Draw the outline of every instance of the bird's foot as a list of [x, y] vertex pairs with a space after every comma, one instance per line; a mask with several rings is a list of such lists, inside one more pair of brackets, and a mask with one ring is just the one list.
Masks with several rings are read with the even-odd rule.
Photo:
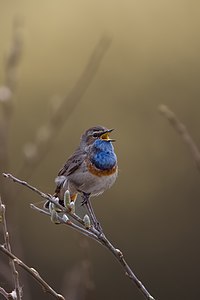
[[82, 195], [82, 199], [81, 206], [89, 204], [88, 203], [88, 202], [90, 194], [84, 193]]
[[90, 202], [90, 194], [84, 193], [82, 193], [82, 197], [83, 201], [82, 199], [81, 205], [85, 205], [85, 206], [87, 209], [93, 225], [95, 229], [99, 232], [99, 234], [100, 236], [103, 232], [102, 228], [99, 221], [97, 219], [95, 215], [94, 211]]

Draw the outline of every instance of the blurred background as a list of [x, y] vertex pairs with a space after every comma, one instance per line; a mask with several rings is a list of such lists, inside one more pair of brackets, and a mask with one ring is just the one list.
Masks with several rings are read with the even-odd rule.
[[[54, 179], [62, 165], [78, 144], [82, 132], [91, 126], [100, 125], [115, 129], [112, 136], [117, 140], [115, 147], [119, 164], [119, 177], [113, 188], [93, 200], [93, 206], [107, 236], [122, 251], [133, 270], [155, 298], [160, 300], [199, 299], [200, 252], [199, 226], [200, 196], [200, 176], [191, 155], [179, 136], [158, 111], [158, 106], [163, 103], [169, 106], [185, 124], [196, 142], [199, 143], [200, 109], [200, 53], [199, 20], [200, 2], [195, 0], [131, 1], [90, 1], [29, 1], [0, 1], [0, 104], [1, 112], [0, 151], [1, 159], [0, 172], [8, 171], [47, 193], [54, 193]], [[40, 202], [41, 198], [25, 188], [1, 178], [1, 196], [6, 205], [13, 252], [38, 271], [56, 291], [64, 294], [68, 300], [115, 299], [144, 299], [135, 286], [125, 277], [122, 269], [106, 249], [66, 227], [53, 225], [48, 218], [30, 209], [29, 204]], [[24, 288], [24, 299], [53, 299], [50, 295], [44, 294], [40, 287], [20, 269], [21, 281]], [[7, 259], [0, 254], [0, 285], [9, 291], [12, 287]], [[80, 208], [80, 198], [77, 203], [77, 213]]]

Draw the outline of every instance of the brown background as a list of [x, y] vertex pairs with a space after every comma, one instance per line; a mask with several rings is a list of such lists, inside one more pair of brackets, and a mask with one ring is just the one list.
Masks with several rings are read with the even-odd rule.
[[[14, 99], [14, 112], [9, 140], [10, 172], [17, 175], [23, 162], [23, 148], [26, 143], [34, 141], [36, 133], [42, 125], [46, 123], [52, 112], [52, 104], [57, 101], [55, 97], [67, 95], [73, 87], [85, 66], [95, 46], [104, 33], [113, 40], [102, 61], [99, 69], [86, 92], [51, 144], [48, 153], [31, 175], [29, 182], [44, 191], [51, 193], [54, 189], [54, 179], [60, 167], [78, 144], [81, 133], [90, 126], [100, 124], [116, 129], [112, 136], [117, 140], [115, 146], [120, 168], [118, 180], [112, 189], [93, 200], [94, 208], [107, 235], [116, 246], [121, 249], [131, 266], [157, 300], [200, 299], [199, 275], [200, 265], [199, 252], [200, 248], [199, 227], [200, 197], [199, 174], [189, 152], [179, 137], [157, 110], [159, 104], [164, 103], [177, 113], [180, 118], [187, 126], [195, 140], [199, 142], [200, 51], [199, 20], [200, 2], [195, 0], [131, 1], [94, 1], [89, 0], [65, 1], [4, 1], [0, 0], [0, 81], [4, 80], [3, 60], [5, 52], [9, 47], [13, 18], [18, 14], [23, 20], [23, 29], [24, 49], [20, 67], [18, 86]], [[17, 217], [13, 226], [19, 230], [24, 253], [23, 259], [28, 265], [33, 266], [57, 291], [64, 292], [63, 285], [70, 300], [91, 299], [127, 299], [143, 299], [139, 292], [125, 276], [114, 258], [96, 243], [90, 240], [83, 248], [84, 241], [80, 240], [80, 235], [63, 226], [56, 226], [47, 218], [29, 209], [29, 203], [41, 201], [36, 195], [22, 187], [20, 197], [14, 197], [10, 203], [17, 201], [12, 212], [12, 204], [8, 205], [7, 210]], [[79, 266], [84, 262], [89, 269], [91, 282], [87, 282], [86, 291], [81, 291], [79, 296], [70, 296], [70, 290], [81, 272], [75, 273], [75, 266]], [[31, 299], [51, 299], [51, 295], [45, 295], [30, 278]], [[12, 236], [12, 244], [16, 244], [14, 230]], [[6, 286], [4, 280], [0, 278], [0, 286]], [[74, 289], [79, 290], [81, 285], [77, 284]]]

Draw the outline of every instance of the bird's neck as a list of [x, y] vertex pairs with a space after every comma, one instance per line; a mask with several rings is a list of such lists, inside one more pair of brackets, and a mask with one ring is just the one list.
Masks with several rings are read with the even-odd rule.
[[101, 170], [109, 170], [116, 166], [117, 162], [117, 160], [116, 156], [114, 152], [114, 148], [111, 142], [100, 140], [96, 140], [92, 147], [90, 154], [90, 159], [93, 165], [94, 163], [95, 167]]

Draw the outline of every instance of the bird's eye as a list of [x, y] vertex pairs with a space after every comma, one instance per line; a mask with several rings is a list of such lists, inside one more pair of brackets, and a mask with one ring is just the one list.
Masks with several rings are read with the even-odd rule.
[[93, 137], [96, 138], [98, 137], [98, 133], [93, 133]]

